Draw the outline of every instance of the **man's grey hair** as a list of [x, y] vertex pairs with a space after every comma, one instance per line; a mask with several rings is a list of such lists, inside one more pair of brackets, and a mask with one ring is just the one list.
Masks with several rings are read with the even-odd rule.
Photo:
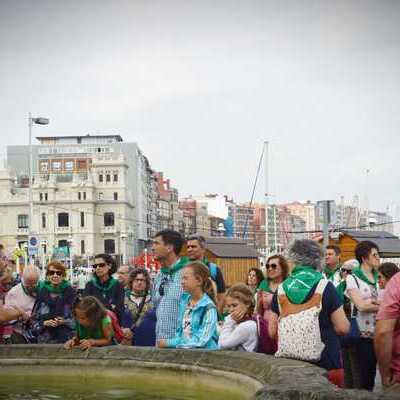
[[22, 275], [22, 277], [32, 276], [36, 275], [38, 277], [40, 276], [40, 272], [38, 268], [36, 266], [32, 265], [27, 265], [24, 269]]
[[313, 267], [314, 269], [319, 270], [321, 269], [321, 264], [323, 253], [321, 246], [315, 241], [306, 239], [296, 240], [291, 246], [288, 253], [288, 258], [296, 265], [301, 265]]

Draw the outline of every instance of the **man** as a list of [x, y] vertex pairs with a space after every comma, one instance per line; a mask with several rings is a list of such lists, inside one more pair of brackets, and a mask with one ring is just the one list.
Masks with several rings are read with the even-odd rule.
[[[40, 272], [36, 266], [28, 265], [24, 269], [20, 283], [12, 288], [7, 294], [5, 298], [5, 306], [16, 309], [19, 309], [23, 311], [22, 319], [27, 319], [30, 317], [36, 298], [36, 290], [39, 279]], [[12, 343], [25, 343], [22, 337], [22, 323], [16, 323], [14, 326], [13, 333], [11, 339]]]
[[383, 386], [386, 394], [400, 395], [400, 327], [398, 322], [400, 315], [400, 273], [396, 273], [390, 280], [386, 286], [382, 302], [377, 315], [377, 320], [375, 336], [375, 348], [378, 364], [382, 379]]
[[130, 289], [129, 286], [129, 280], [130, 274], [133, 269], [130, 266], [126, 265], [121, 265], [118, 270], [117, 272], [117, 276], [119, 281], [123, 286], [125, 290], [125, 291]]
[[341, 251], [339, 247], [334, 245], [329, 245], [326, 247], [325, 260], [325, 267], [323, 273], [328, 280], [332, 281], [332, 282], [336, 288], [341, 282], [340, 267], [340, 255]]
[[216, 286], [217, 295], [218, 309], [219, 313], [222, 313], [225, 289], [225, 285], [224, 278], [222, 272], [219, 267], [215, 264], [210, 262], [205, 256], [206, 246], [206, 241], [204, 237], [199, 235], [188, 236], [187, 243], [187, 254], [190, 261], [199, 261], [204, 263], [209, 269], [211, 278], [215, 282]]
[[155, 259], [161, 263], [162, 267], [154, 282], [152, 296], [156, 309], [156, 315], [157, 319], [156, 328], [156, 340], [158, 344], [160, 339], [170, 339], [175, 337], [178, 321], [179, 302], [183, 291], [181, 283], [182, 268], [187, 264], [187, 259], [179, 257], [184, 241], [180, 233], [172, 230], [164, 230], [157, 233], [153, 240], [152, 250]]

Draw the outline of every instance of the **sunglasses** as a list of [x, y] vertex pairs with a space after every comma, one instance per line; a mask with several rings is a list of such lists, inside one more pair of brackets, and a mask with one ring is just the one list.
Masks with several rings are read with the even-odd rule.
[[273, 263], [269, 264], [267, 264], [266, 267], [267, 270], [270, 269], [276, 270], [278, 267], [278, 265]]
[[166, 285], [168, 281], [168, 277], [163, 277], [163, 278], [160, 284], [159, 289], [159, 294], [160, 296], [164, 296], [165, 294], [165, 285]]
[[353, 271], [348, 269], [342, 268], [341, 267], [341, 272], [344, 273], [346, 273], [351, 274], [352, 272]]
[[99, 264], [94, 264], [91, 266], [95, 269], [99, 267], [102, 268], [106, 266], [108, 264], [104, 263], [97, 263]]
[[61, 276], [63, 275], [63, 272], [62, 271], [54, 270], [49, 270], [48, 272], [47, 270], [47, 275], [52, 276], [54, 275]]

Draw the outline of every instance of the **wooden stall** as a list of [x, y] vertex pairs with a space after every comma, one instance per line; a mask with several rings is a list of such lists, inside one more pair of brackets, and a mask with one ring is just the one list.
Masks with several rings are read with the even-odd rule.
[[[210, 237], [206, 239], [207, 248], [206, 251], [206, 257], [212, 262], [216, 263], [221, 269], [223, 273], [225, 281], [227, 287], [239, 282], [245, 282], [248, 271], [251, 267], [259, 267], [259, 255], [256, 249], [248, 245], [246, 241], [238, 239], [221, 237]], [[182, 255], [186, 255], [186, 247], [183, 248]]]

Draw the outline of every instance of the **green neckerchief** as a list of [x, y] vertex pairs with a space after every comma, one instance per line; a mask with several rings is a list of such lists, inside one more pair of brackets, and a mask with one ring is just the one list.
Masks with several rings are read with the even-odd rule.
[[283, 288], [287, 297], [289, 298], [290, 302], [296, 304], [302, 304], [310, 292], [310, 291], [323, 277], [322, 273], [316, 271], [313, 267], [298, 265], [293, 270], [291, 274], [283, 283]]
[[373, 282], [369, 280], [367, 276], [364, 273], [360, 265], [360, 267], [354, 269], [352, 273], [354, 275], [369, 285], [371, 285], [375, 287], [376, 288], [377, 287], [378, 277], [378, 273], [375, 269], [373, 272], [374, 280]]
[[186, 257], [182, 257], [178, 259], [178, 260], [173, 266], [169, 267], [163, 267], [161, 268], [161, 272], [165, 274], [171, 275], [177, 271], [178, 271], [184, 267], [189, 263], [189, 261]]
[[40, 281], [38, 284], [37, 289], [38, 293], [41, 289], [45, 288], [49, 293], [56, 294], [62, 294], [66, 288], [70, 286], [70, 284], [67, 280], [63, 280], [58, 286], [53, 286], [52, 282], [45, 280], [47, 281]]
[[117, 280], [111, 277], [103, 284], [96, 275], [95, 275], [92, 280], [93, 284], [100, 290], [103, 296], [106, 296], [111, 290], [118, 282]]
[[337, 265], [333, 270], [327, 266], [326, 264], [323, 272], [324, 272], [328, 280], [332, 280], [335, 273], [340, 269], [340, 265]]
[[132, 290], [126, 289], [125, 288], [126, 292], [126, 293], [128, 296], [129, 299], [131, 296], [136, 297], [143, 297], [147, 296], [148, 293], [145, 291], [142, 293], [138, 293]]
[[259, 285], [257, 289], [259, 291], [263, 291], [268, 293], [275, 294], [275, 291], [274, 291], [270, 288], [269, 281], [270, 280], [264, 279]]
[[343, 303], [344, 301], [344, 294], [347, 288], [346, 281], [344, 280], [340, 282], [340, 283], [336, 288], [336, 290], [338, 294], [342, 301]]

